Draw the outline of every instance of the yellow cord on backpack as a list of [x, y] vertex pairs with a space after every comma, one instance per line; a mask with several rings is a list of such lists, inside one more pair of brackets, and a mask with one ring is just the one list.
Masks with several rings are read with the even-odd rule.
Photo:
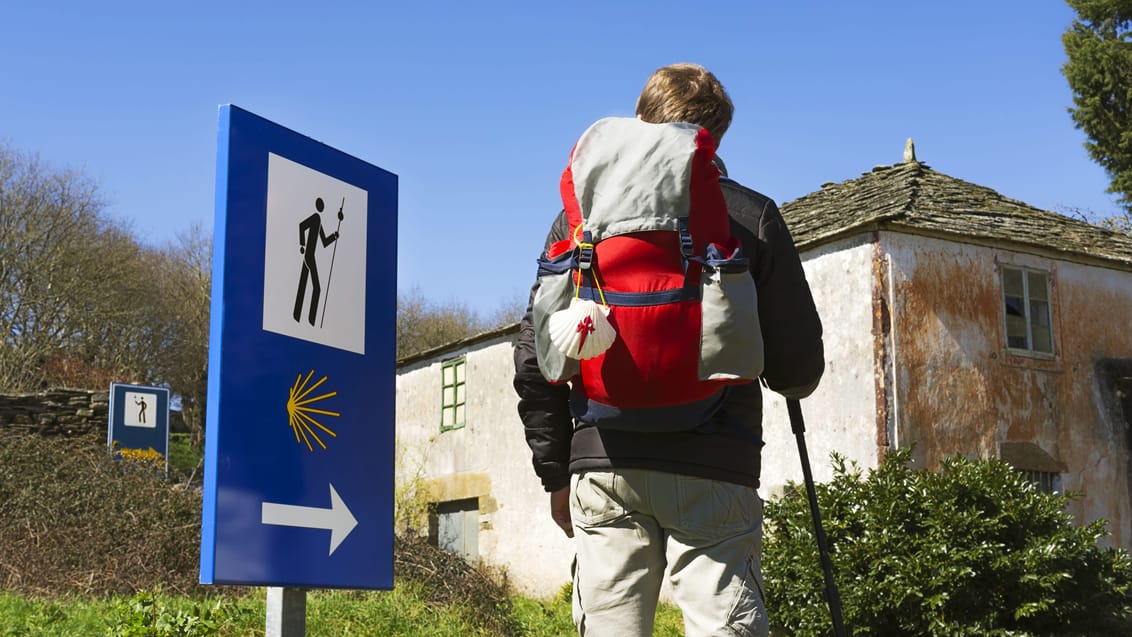
[[[585, 249], [594, 250], [596, 244], [578, 241], [578, 235], [582, 228], [582, 224], [578, 224], [574, 229], [572, 235], [572, 239], [576, 246], [581, 249]], [[603, 307], [608, 307], [601, 285], [596, 273], [596, 268], [591, 268], [591, 277], [598, 292]], [[575, 299], [579, 298], [582, 275], [582, 271], [579, 267], [575, 281]]]

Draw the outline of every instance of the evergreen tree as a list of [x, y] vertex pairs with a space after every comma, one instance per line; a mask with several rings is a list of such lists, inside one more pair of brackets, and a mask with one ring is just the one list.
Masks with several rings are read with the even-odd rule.
[[1074, 94], [1074, 107], [1070, 109], [1075, 125], [1083, 130], [1089, 138], [1085, 145], [1091, 157], [1105, 169], [1112, 180], [1107, 192], [1115, 194], [1126, 215], [1132, 212], [1132, 0], [1066, 0], [1078, 15], [1062, 37], [1068, 60], [1061, 68]]

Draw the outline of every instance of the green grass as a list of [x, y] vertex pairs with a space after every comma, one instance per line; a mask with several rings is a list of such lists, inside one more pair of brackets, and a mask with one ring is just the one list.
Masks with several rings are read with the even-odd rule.
[[[71, 636], [148, 637], [264, 636], [265, 622], [265, 591], [259, 589], [245, 596], [219, 596], [200, 599], [144, 592], [132, 597], [38, 599], [0, 592], [0, 637]], [[379, 635], [393, 637], [497, 637], [497, 632], [474, 623], [470, 614], [457, 605], [428, 604], [418, 584], [407, 583], [389, 591], [310, 591], [307, 596], [307, 637], [369, 637]], [[561, 595], [549, 603], [520, 597], [513, 598], [510, 618], [517, 634], [526, 637], [567, 637], [575, 635], [568, 597]], [[683, 635], [681, 615], [674, 607], [662, 606], [657, 617], [656, 637], [678, 637]]]
[[[577, 635], [573, 625], [571, 609], [571, 585], [567, 584], [554, 599], [547, 602], [520, 597], [512, 598], [514, 624], [518, 629], [518, 634], [527, 637], [564, 637]], [[678, 608], [662, 603], [657, 612], [653, 633], [653, 637], [683, 637], [683, 618]]]
[[40, 636], [101, 635], [106, 634], [106, 624], [98, 607], [90, 603], [72, 600], [49, 600], [29, 599], [3, 592], [0, 596], [0, 636], [7, 637]]

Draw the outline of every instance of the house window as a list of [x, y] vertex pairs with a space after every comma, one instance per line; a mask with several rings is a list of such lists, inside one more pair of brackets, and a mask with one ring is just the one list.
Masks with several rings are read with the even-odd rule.
[[442, 363], [442, 393], [440, 430], [445, 431], [465, 427], [466, 391], [466, 358], [462, 356]]
[[1047, 493], [1061, 493], [1061, 481], [1059, 473], [1044, 471], [1037, 471], [1031, 470], [1025, 472], [1027, 479], [1037, 488], [1041, 491]]
[[1061, 475], [1065, 467], [1039, 445], [1032, 442], [1000, 442], [999, 447], [999, 458], [1018, 471], [1039, 490], [1048, 493], [1061, 493]]
[[1002, 282], [1004, 301], [1006, 344], [1009, 349], [1044, 354], [1054, 354], [1052, 328], [1049, 277], [1048, 272], [1010, 267], [1002, 267]]

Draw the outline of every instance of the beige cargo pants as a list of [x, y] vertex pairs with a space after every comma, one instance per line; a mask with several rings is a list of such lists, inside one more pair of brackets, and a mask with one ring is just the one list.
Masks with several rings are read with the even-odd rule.
[[581, 637], [651, 637], [659, 593], [666, 571], [674, 599], [683, 612], [687, 637], [729, 636], [764, 637], [768, 631], [760, 570], [762, 503], [755, 489], [737, 484], [647, 470], [622, 469], [607, 471], [588, 471], [573, 476], [570, 505], [577, 553], [574, 569], [573, 618]]

